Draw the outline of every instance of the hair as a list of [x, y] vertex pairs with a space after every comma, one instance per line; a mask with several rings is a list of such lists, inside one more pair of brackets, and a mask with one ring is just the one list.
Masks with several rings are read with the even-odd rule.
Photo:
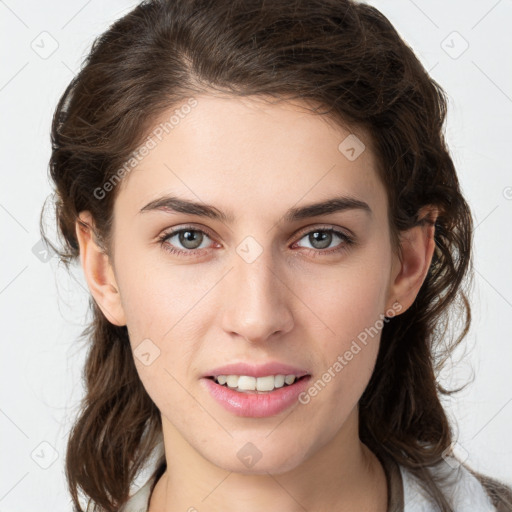
[[[82, 67], [63, 93], [55, 112], [51, 129], [52, 149], [48, 173], [55, 186], [54, 209], [61, 247], [54, 246], [40, 227], [43, 238], [67, 266], [80, 256], [75, 229], [80, 211], [91, 211], [95, 236], [107, 254], [112, 255], [113, 206], [120, 187], [115, 186], [99, 200], [97, 191], [119, 178], [119, 171], [142, 143], [157, 120], [171, 108], [199, 94], [221, 94], [302, 101], [315, 113], [367, 136], [377, 160], [377, 172], [387, 192], [389, 224], [393, 250], [400, 248], [400, 232], [426, 222], [435, 223], [435, 249], [428, 273], [411, 308], [385, 324], [374, 372], [359, 402], [361, 440], [379, 457], [389, 456], [415, 474], [443, 512], [451, 510], [434, 473], [428, 469], [442, 460], [453, 441], [453, 433], [440, 398], [460, 390], [447, 390], [437, 381], [442, 367], [469, 330], [471, 314], [468, 298], [471, 281], [472, 215], [463, 195], [443, 134], [448, 99], [444, 90], [433, 80], [387, 18], [374, 7], [351, 0], [150, 0], [142, 2], [96, 39]], [[91, 297], [92, 320], [81, 335], [91, 341], [84, 370], [85, 393], [78, 418], [69, 434], [66, 457], [66, 477], [76, 512], [80, 511], [79, 492], [85, 493], [99, 510], [112, 512], [128, 500], [131, 482], [146, 462], [162, 429], [160, 414], [138, 377], [126, 328], [111, 324]], [[435, 205], [440, 215], [434, 220], [420, 217], [421, 208]], [[460, 322], [460, 329], [453, 330], [452, 315]]]

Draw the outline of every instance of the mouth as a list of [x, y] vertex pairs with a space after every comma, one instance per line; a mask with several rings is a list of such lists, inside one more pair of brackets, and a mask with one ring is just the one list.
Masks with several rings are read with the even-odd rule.
[[279, 374], [260, 377], [229, 375], [208, 376], [206, 378], [225, 388], [242, 393], [251, 394], [268, 394], [283, 388], [291, 387], [302, 381], [311, 378], [309, 374], [298, 376], [290, 374], [288, 375]]
[[240, 417], [263, 418], [278, 415], [289, 408], [297, 405], [300, 400], [299, 398], [305, 391], [309, 385], [308, 381], [312, 378], [311, 374], [301, 375], [288, 374], [288, 375], [279, 374], [260, 377], [231, 375], [204, 376], [200, 380], [205, 390], [211, 398], [232, 414]]

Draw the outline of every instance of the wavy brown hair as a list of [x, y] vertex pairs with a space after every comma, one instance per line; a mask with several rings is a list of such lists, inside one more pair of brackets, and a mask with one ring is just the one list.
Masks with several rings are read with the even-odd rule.
[[[54, 207], [61, 245], [57, 248], [45, 235], [41, 219], [41, 233], [46, 242], [67, 266], [80, 256], [75, 228], [79, 212], [89, 210], [94, 218], [95, 235], [107, 254], [112, 255], [113, 206], [120, 186], [98, 199], [97, 191], [113, 179], [162, 113], [201, 93], [270, 97], [278, 101], [297, 99], [339, 125], [367, 133], [378, 163], [377, 172], [387, 190], [389, 223], [394, 250], [399, 250], [399, 233], [421, 223], [419, 212], [424, 206], [435, 205], [440, 212], [435, 224], [435, 250], [429, 271], [412, 307], [384, 325], [375, 371], [360, 401], [360, 439], [379, 457], [390, 456], [418, 477], [443, 512], [451, 509], [430, 469], [451, 446], [453, 433], [440, 401], [441, 395], [454, 393], [438, 384], [439, 372], [449, 355], [467, 334], [471, 319], [468, 297], [471, 278], [472, 216], [461, 189], [443, 134], [447, 101], [445, 92], [428, 74], [408, 45], [403, 41], [387, 18], [374, 7], [349, 0], [150, 0], [141, 3], [96, 39], [81, 69], [64, 92], [56, 109], [51, 130], [52, 146], [49, 175], [55, 186]], [[160, 413], [143, 386], [136, 371], [126, 329], [109, 323], [93, 299], [89, 300], [94, 318], [81, 335], [90, 343], [84, 374], [85, 393], [78, 418], [69, 435], [66, 458], [66, 475], [75, 510], [80, 512], [79, 492], [95, 502], [95, 510], [113, 512], [128, 499], [130, 484], [146, 461], [161, 431]], [[455, 315], [461, 328], [455, 333], [449, 328]], [[157, 468], [160, 476], [166, 465]]]

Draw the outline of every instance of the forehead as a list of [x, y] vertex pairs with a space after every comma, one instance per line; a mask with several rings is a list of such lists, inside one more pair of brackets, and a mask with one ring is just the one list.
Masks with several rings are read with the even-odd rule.
[[141, 150], [136, 165], [122, 180], [115, 207], [115, 216], [133, 217], [150, 201], [166, 193], [212, 204], [241, 216], [277, 214], [293, 205], [330, 197], [336, 194], [350, 195], [372, 203], [375, 208], [385, 207], [385, 192], [376, 173], [376, 163], [368, 135], [359, 129], [355, 133], [334, 123], [331, 119], [311, 112], [304, 103], [288, 102], [270, 103], [261, 98], [199, 95], [168, 110], [155, 123], [144, 144], [149, 148], [141, 158]]

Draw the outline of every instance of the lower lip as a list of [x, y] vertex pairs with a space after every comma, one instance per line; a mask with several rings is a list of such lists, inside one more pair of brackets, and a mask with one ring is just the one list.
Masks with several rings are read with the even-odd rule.
[[236, 415], [246, 417], [267, 417], [279, 414], [291, 406], [298, 401], [298, 397], [307, 387], [311, 376], [308, 375], [292, 384], [267, 393], [249, 393], [239, 392], [222, 385], [217, 384], [213, 379], [207, 378], [202, 378], [201, 381], [214, 399], [227, 410]]

